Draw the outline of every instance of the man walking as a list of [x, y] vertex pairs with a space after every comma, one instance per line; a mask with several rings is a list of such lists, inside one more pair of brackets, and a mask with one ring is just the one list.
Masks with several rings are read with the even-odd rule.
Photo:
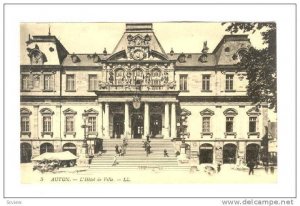
[[255, 163], [252, 159], [251, 161], [249, 161], [247, 165], [249, 168], [249, 175], [252, 175], [250, 174], [254, 175], [254, 171]]

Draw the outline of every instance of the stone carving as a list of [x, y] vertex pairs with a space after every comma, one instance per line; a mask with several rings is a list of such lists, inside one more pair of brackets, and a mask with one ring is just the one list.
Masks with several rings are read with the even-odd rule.
[[100, 89], [106, 89], [107, 87], [107, 83], [102, 81], [99, 81], [99, 85], [98, 83]]
[[128, 51], [130, 59], [138, 60], [142, 60], [147, 57], [149, 57], [149, 43], [151, 39], [151, 37], [147, 34], [144, 36], [140, 35], [142, 34], [138, 34], [134, 36], [133, 35], [129, 35], [127, 36], [128, 44]]
[[167, 85], [168, 88], [170, 89], [174, 89], [176, 86], [176, 81], [171, 81], [173, 82], [169, 82]]
[[114, 83], [114, 73], [111, 71], [109, 71], [109, 83], [112, 84]]

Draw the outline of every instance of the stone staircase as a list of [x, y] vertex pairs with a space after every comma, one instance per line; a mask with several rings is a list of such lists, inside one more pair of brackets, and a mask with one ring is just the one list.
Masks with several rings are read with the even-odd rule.
[[[190, 167], [186, 165], [184, 166], [178, 165], [176, 155], [175, 155], [173, 143], [169, 140], [159, 139], [151, 139], [151, 152], [147, 157], [145, 149], [143, 146], [145, 140], [139, 139], [132, 139], [128, 140], [128, 143], [126, 153], [124, 156], [117, 156], [117, 160], [118, 164], [112, 167], [113, 159], [115, 152], [115, 146], [117, 143], [120, 147], [122, 144], [122, 140], [103, 140], [103, 149], [104, 151], [102, 155], [98, 157], [94, 157], [90, 166], [90, 171], [125, 171], [148, 170], [175, 171], [189, 171]], [[168, 152], [169, 157], [164, 157], [164, 150], [165, 148]]]

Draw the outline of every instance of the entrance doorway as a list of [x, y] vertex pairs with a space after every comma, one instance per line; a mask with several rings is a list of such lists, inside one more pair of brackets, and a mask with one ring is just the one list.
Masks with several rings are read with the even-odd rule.
[[161, 136], [162, 128], [162, 118], [161, 114], [152, 114], [150, 118], [150, 129], [151, 137], [155, 137], [154, 138], [159, 136], [160, 134]]
[[200, 146], [199, 151], [199, 162], [200, 164], [205, 163], [213, 163], [213, 146], [210, 144], [204, 144]]
[[142, 138], [143, 133], [144, 129], [144, 119], [142, 114], [133, 114], [131, 118], [131, 123], [132, 123], [131, 125], [133, 138]]
[[248, 146], [247, 144], [246, 151], [246, 162], [248, 162], [252, 160], [256, 162], [257, 160], [258, 162], [259, 147], [261, 147], [257, 144], [249, 144]]
[[30, 144], [28, 143], [21, 143], [20, 148], [21, 146], [20, 150], [21, 154], [20, 153], [21, 163], [27, 163], [31, 161], [32, 153], [32, 148]]
[[121, 138], [121, 135], [125, 134], [124, 133], [124, 115], [122, 114], [115, 114], [113, 120], [113, 138]]
[[54, 152], [54, 146], [52, 144], [48, 143], [43, 143], [40, 147], [40, 154], [42, 154], [48, 152]]
[[94, 153], [96, 154], [103, 150], [103, 139], [97, 138], [94, 140]]
[[63, 151], [68, 151], [75, 155], [75, 157], [77, 153], [77, 149], [75, 144], [71, 143], [67, 143], [63, 145]]
[[235, 164], [236, 162], [236, 153], [237, 149], [236, 145], [232, 144], [226, 144], [225, 146], [224, 144], [223, 151], [223, 163], [226, 164]]

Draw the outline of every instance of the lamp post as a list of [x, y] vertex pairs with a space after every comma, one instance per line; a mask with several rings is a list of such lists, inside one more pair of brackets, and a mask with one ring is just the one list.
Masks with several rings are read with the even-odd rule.
[[86, 131], [88, 127], [92, 126], [91, 125], [87, 123], [87, 115], [85, 110], [82, 116], [83, 116], [83, 118], [84, 124], [80, 127], [84, 129], [84, 137], [82, 146], [79, 159], [79, 164], [83, 165], [87, 165], [88, 163], [89, 157], [88, 152], [87, 135], [87, 131]]

